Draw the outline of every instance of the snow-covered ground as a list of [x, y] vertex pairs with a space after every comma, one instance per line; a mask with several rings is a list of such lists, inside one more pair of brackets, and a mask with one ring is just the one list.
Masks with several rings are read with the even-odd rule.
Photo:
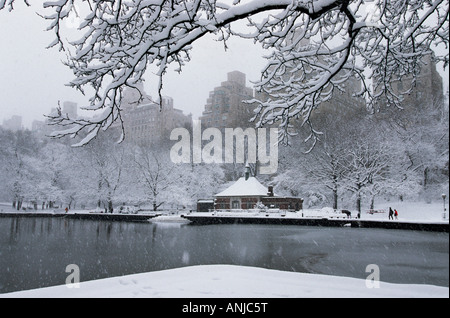
[[[376, 204], [374, 209], [378, 212], [385, 212], [383, 213], [375, 213], [371, 214], [366, 210], [361, 211], [361, 220], [389, 220], [389, 207], [398, 211], [398, 221], [413, 222], [449, 222], [449, 216], [448, 212], [449, 206], [447, 199], [446, 206], [446, 211], [445, 220], [443, 216], [444, 208], [443, 202], [426, 203], [422, 202], [408, 202], [404, 201], [388, 202]], [[305, 210], [304, 216], [331, 216], [335, 215], [333, 209], [328, 208], [317, 210]], [[357, 211], [352, 210], [352, 218], [357, 217]]]
[[417, 285], [395, 284], [380, 282], [378, 289], [373, 281], [353, 278], [290, 272], [251, 267], [228, 265], [200, 265], [194, 266], [104, 279], [93, 281], [81, 282], [78, 288], [68, 288], [76, 286], [64, 285], [6, 294], [0, 294], [0, 297], [69, 298], [85, 297], [83, 298], [134, 297], [194, 298], [288, 298], [292, 297], [315, 298], [392, 298], [396, 297], [409, 298], [416, 297], [449, 298], [449, 288], [427, 285]]
[[362, 219], [374, 220], [377, 219], [388, 220], [388, 216], [389, 206], [398, 211], [398, 220], [401, 221], [430, 222], [440, 222], [442, 221], [449, 222], [449, 207], [448, 200], [447, 198], [445, 207], [446, 211], [445, 219], [443, 218], [444, 208], [443, 202], [423, 203], [425, 202], [411, 202], [401, 201], [376, 204], [375, 209], [386, 211], [385, 213], [369, 214], [363, 211], [361, 215]]
[[[367, 213], [368, 210], [362, 210], [360, 218], [363, 220], [380, 220], [389, 221], [389, 214], [388, 216], [389, 206], [398, 211], [398, 221], [406, 222], [443, 223], [449, 223], [449, 217], [448, 210], [450, 206], [446, 202], [446, 211], [445, 220], [443, 215], [444, 211], [443, 203], [436, 202], [431, 204], [420, 202], [389, 202], [376, 205], [374, 210], [385, 213]], [[260, 217], [263, 215], [270, 218], [276, 218], [281, 216], [285, 218], [324, 218], [322, 217], [346, 219], [347, 215], [335, 211], [330, 207], [314, 209], [306, 209], [296, 212], [285, 212], [274, 209], [270, 209], [265, 213], [258, 210], [251, 210], [231, 211], [204, 213], [206, 212], [193, 213], [193, 215], [199, 215], [204, 216], [211, 215], [225, 217], [227, 216], [232, 217], [238, 216], [255, 217]], [[357, 211], [351, 210], [351, 218], [357, 218]]]

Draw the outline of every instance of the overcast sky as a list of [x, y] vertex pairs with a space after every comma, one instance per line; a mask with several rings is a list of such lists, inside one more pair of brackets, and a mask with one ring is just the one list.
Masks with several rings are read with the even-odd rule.
[[[12, 12], [5, 10], [0, 11], [0, 124], [6, 119], [14, 115], [22, 116], [25, 127], [31, 128], [31, 122], [35, 119], [43, 119], [43, 114], [48, 114], [50, 110], [58, 105], [58, 101], [72, 101], [78, 103], [78, 107], [86, 105], [89, 96], [85, 97], [75, 89], [64, 86], [74, 78], [72, 71], [60, 62], [65, 59], [65, 52], [59, 52], [57, 48], [48, 49], [44, 48], [54, 39], [53, 32], [44, 31], [49, 22], [36, 15], [35, 11], [42, 12], [41, 6], [34, 1], [29, 9], [22, 2], [18, 2]], [[225, 52], [222, 43], [213, 41], [209, 37], [201, 40], [195, 44], [192, 53], [192, 61], [186, 65], [181, 74], [171, 71], [165, 76], [163, 95], [170, 96], [174, 99], [175, 107], [183, 110], [186, 114], [191, 113], [197, 118], [204, 108], [209, 92], [226, 80], [226, 74], [231, 71], [238, 70], [247, 74], [247, 81], [259, 79], [260, 73], [265, 64], [260, 46], [250, 41], [236, 39], [229, 42], [230, 49]], [[156, 99], [158, 78], [147, 71], [145, 87], [146, 92]]]
[[[32, 1], [32, 7], [27, 7], [19, 1], [12, 12], [5, 10], [0, 11], [0, 123], [14, 115], [22, 115], [24, 127], [30, 128], [34, 119], [43, 119], [43, 114], [48, 114], [50, 110], [58, 105], [58, 101], [72, 101], [78, 103], [79, 108], [87, 104], [87, 98], [74, 89], [65, 86], [74, 76], [70, 69], [60, 62], [65, 59], [65, 53], [59, 52], [57, 48], [48, 49], [44, 48], [55, 38], [53, 32], [44, 32], [49, 22], [36, 15], [35, 11], [42, 12], [40, 1]], [[260, 73], [265, 64], [259, 44], [255, 46], [252, 41], [237, 39], [231, 40], [228, 44], [230, 48], [226, 53], [221, 42], [212, 41], [210, 36], [193, 44], [192, 61], [185, 66], [181, 74], [170, 72], [165, 76], [163, 95], [170, 96], [174, 99], [175, 107], [183, 110], [186, 114], [192, 113], [196, 119], [204, 108], [209, 92], [226, 80], [226, 74], [231, 71], [238, 70], [246, 74], [248, 80], [254, 81], [259, 79]], [[158, 79], [147, 71], [145, 88], [147, 93], [157, 98], [156, 87]], [[448, 76], [440, 69], [441, 76], [445, 77], [445, 90], [448, 86]]]

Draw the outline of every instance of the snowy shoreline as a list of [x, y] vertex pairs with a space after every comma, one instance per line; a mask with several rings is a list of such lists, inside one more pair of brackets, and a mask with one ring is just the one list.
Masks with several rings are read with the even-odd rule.
[[318, 217], [312, 218], [293, 216], [287, 216], [254, 215], [247, 215], [243, 212], [242, 214], [226, 215], [207, 215], [193, 214], [184, 216], [194, 224], [202, 225], [219, 224], [254, 224], [275, 225], [280, 226], [284, 225], [289, 226], [308, 226], [331, 227], [373, 228], [399, 230], [427, 231], [442, 232], [449, 232], [449, 222], [427, 222], [388, 220], [367, 220], [325, 217]]
[[[223, 212], [198, 212], [180, 211], [176, 214], [171, 214], [164, 211], [160, 211], [148, 213], [129, 214], [113, 213], [93, 213], [88, 210], [70, 210], [66, 214], [64, 209], [28, 211], [17, 211], [2, 204], [0, 212], [0, 216], [42, 216], [55, 217], [80, 215], [119, 216], [126, 218], [133, 215], [140, 216], [148, 216], [151, 222], [178, 222], [182, 223], [188, 221], [180, 216], [182, 215], [201, 216], [236, 217], [240, 217], [244, 216], [248, 218], [257, 217], [292, 219], [306, 219], [325, 218], [337, 220], [347, 220], [346, 215], [334, 212], [334, 210], [328, 207], [320, 209], [306, 209], [296, 212], [291, 212], [272, 210], [266, 212], [262, 212], [254, 210], [246, 210], [238, 212], [233, 211]], [[445, 220], [443, 217], [443, 204], [438, 202], [430, 204], [422, 202], [389, 202], [376, 205], [378, 210], [385, 211], [391, 206], [399, 211], [399, 216], [398, 220], [388, 220], [388, 213], [379, 213], [369, 214], [365, 212], [361, 213], [359, 220], [364, 221], [376, 221], [391, 222], [414, 223], [439, 224], [449, 224], [449, 203], [445, 204], [446, 214]], [[353, 211], [350, 219], [355, 220], [357, 213]]]
[[378, 289], [369, 280], [327, 275], [291, 272], [243, 266], [227, 265], [200, 265], [180, 268], [81, 282], [78, 287], [71, 285], [62, 285], [37, 289], [0, 294], [0, 298], [449, 298], [449, 288], [431, 285], [411, 284], [397, 284], [381, 282]]

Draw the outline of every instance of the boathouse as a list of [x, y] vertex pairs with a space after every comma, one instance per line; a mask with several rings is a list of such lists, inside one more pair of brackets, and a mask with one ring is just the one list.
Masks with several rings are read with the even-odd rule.
[[255, 177], [250, 176], [250, 171], [247, 165], [244, 177], [239, 178], [236, 182], [226, 189], [215, 195], [214, 204], [214, 209], [217, 210], [252, 209], [256, 208], [259, 204], [263, 204], [265, 207], [283, 210], [297, 211], [302, 209], [303, 200], [300, 198], [279, 196], [274, 194], [272, 186], [266, 187], [259, 182]]

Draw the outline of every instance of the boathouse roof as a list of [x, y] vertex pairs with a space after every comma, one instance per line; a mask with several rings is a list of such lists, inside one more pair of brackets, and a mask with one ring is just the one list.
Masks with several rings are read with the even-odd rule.
[[268, 196], [268, 189], [263, 185], [254, 177], [241, 177], [233, 184], [229, 187], [223, 191], [215, 195], [217, 197], [224, 197], [253, 196], [264, 197]]

